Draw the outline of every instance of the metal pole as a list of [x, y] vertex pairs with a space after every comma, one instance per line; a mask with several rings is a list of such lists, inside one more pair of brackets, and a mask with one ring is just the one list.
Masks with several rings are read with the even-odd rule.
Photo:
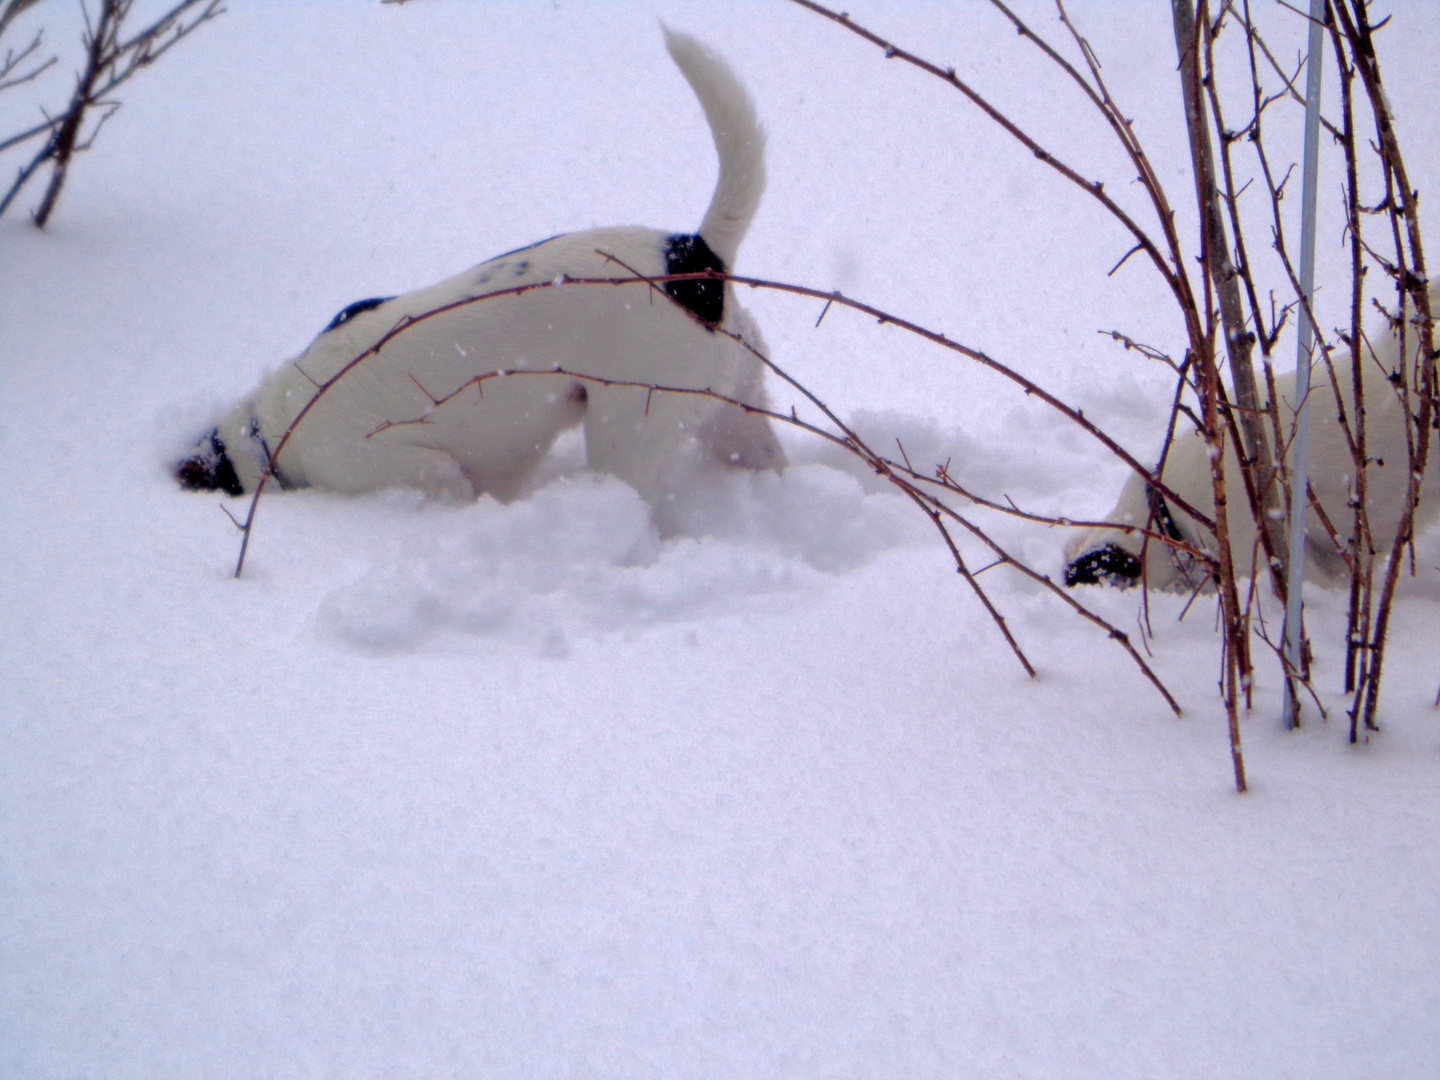
[[[1305, 561], [1306, 515], [1308, 504], [1309, 398], [1314, 329], [1306, 307], [1313, 303], [1321, 77], [1322, 73], [1324, 0], [1311, 0], [1307, 71], [1306, 108], [1302, 186], [1302, 206], [1300, 280], [1306, 303], [1302, 307], [1299, 324], [1295, 389], [1297, 409], [1290, 456], [1291, 489], [1288, 582], [1284, 649], [1288, 671], [1300, 671], [1303, 634], [1303, 581]], [[1283, 717], [1287, 729], [1299, 726], [1300, 709], [1296, 679], [1286, 676]]]

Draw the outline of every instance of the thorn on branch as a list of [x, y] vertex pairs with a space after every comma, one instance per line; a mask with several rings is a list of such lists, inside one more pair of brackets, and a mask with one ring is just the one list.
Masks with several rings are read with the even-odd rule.
[[321, 384], [308, 374], [300, 365], [298, 361], [292, 362], [292, 366], [308, 381], [318, 390], [322, 388]]
[[903, 461], [907, 469], [913, 472], [913, 467], [910, 461], [900, 438], [897, 436], [895, 440]]
[[[1144, 245], [1137, 243], [1122, 257], [1108, 273], [1107, 277], [1114, 276], [1129, 259], [1136, 253], [1142, 250]], [[1128, 342], [1126, 347], [1129, 348]]]
[[431, 402], [432, 406], [438, 406], [440, 403], [419, 381], [412, 372], [407, 376], [417, 387], [426, 398]]
[[833, 303], [833, 298], [828, 300], [827, 300], [821, 312], [814, 325], [814, 328], [818, 328], [821, 322], [830, 309]]

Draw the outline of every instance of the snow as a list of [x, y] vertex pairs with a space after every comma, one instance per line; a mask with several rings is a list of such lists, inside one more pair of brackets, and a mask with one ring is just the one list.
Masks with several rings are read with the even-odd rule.
[[[1252, 792], [1232, 791], [1211, 610], [1154, 597], [1153, 664], [1186, 709], [1177, 720], [1117, 647], [1033, 584], [997, 568], [980, 576], [1040, 674], [1027, 680], [922, 516], [831, 447], [792, 431], [784, 476], [698, 473], [658, 515], [619, 482], [586, 473], [577, 441], [564, 441], [525, 500], [439, 506], [402, 491], [355, 499], [304, 491], [264, 499], [244, 577], [230, 579], [238, 538], [210, 495], [179, 493], [166, 469], [214, 414], [356, 298], [414, 289], [499, 252], [569, 229], [625, 223], [692, 229], [708, 200], [714, 164], [700, 113], [664, 54], [655, 15], [722, 50], [751, 87], [770, 134], [770, 187], [738, 269], [864, 298], [1016, 365], [1145, 454], [1156, 444], [1167, 378], [1098, 330], [1176, 349], [1179, 332], [1152, 274], [1136, 259], [1107, 279], [1129, 239], [948, 90], [797, 8], [777, 3], [260, 3], [238, 4], [125, 88], [124, 107], [76, 169], [44, 235], [15, 214], [0, 237], [0, 1076], [57, 1077], [1433, 1077], [1440, 1073], [1440, 754], [1434, 655], [1440, 540], [1430, 531], [1397, 609], [1379, 736], [1349, 748], [1340, 685], [1343, 594], [1309, 596], [1327, 722], [1281, 731], [1274, 665], [1263, 662], [1244, 730]], [[994, 374], [837, 309], [760, 292], [747, 295], [778, 361], [870, 436], [1019, 504], [1081, 517], [1110, 507], [1125, 472], [1086, 436]], [[971, 78], [1058, 153], [1134, 202], [1099, 127], [987, 6], [892, 4], [851, 14]], [[1074, 5], [1180, 204], [1186, 171], [1164, 4]], [[1381, 52], [1416, 185], [1429, 192], [1440, 168], [1435, 21], [1402, 4]], [[1062, 535], [1025, 522], [986, 519], [999, 540], [1047, 573], [1058, 572]], [[1083, 600], [1133, 633], [1136, 594], [1085, 590]], [[1345, 255], [1334, 222], [1322, 227], [1320, 280], [1332, 280]], [[1300, 35], [1278, 16], [1276, 38], [1292, 54]]]

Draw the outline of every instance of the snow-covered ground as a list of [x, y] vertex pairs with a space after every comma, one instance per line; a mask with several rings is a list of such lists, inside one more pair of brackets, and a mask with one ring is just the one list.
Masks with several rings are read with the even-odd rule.
[[[1252, 793], [1232, 790], [1210, 610], [1156, 597], [1152, 662], [1187, 710], [1178, 720], [1116, 647], [1042, 591], [999, 568], [981, 577], [1040, 672], [1027, 679], [915, 510], [815, 442], [788, 432], [789, 472], [697, 481], [663, 536], [630, 489], [584, 472], [579, 443], [565, 441], [525, 500], [442, 507], [400, 491], [363, 499], [293, 492], [263, 502], [245, 577], [230, 579], [238, 539], [212, 496], [178, 492], [166, 469], [219, 408], [308, 341], [346, 302], [422, 286], [496, 253], [561, 231], [624, 222], [693, 230], [713, 185], [713, 156], [700, 112], [663, 52], [655, 15], [714, 44], [749, 83], [770, 134], [770, 188], [739, 270], [848, 292], [1014, 363], [1150, 454], [1168, 387], [1164, 376], [1095, 331], [1119, 329], [1166, 348], [1179, 342], [1165, 297], [1138, 258], [1105, 277], [1130, 240], [946, 88], [788, 3], [236, 2], [124, 91], [124, 106], [77, 168], [46, 234], [13, 213], [0, 227], [0, 1072], [17, 1078], [567, 1077], [1432, 1078], [1440, 1074], [1440, 727], [1435, 710], [1440, 541], [1424, 537], [1421, 575], [1399, 602], [1379, 736], [1347, 747], [1338, 647], [1344, 596], [1314, 593], [1319, 689], [1337, 718], [1285, 734], [1269, 663], [1244, 728]], [[1080, 515], [1108, 510], [1124, 471], [1092, 442], [998, 377], [841, 311], [762, 292], [748, 295], [779, 362], [868, 431], [1018, 504]], [[852, 6], [852, 15], [968, 76], [1057, 152], [1134, 200], [1100, 126], [987, 4]], [[1187, 191], [1167, 4], [1073, 4], [1167, 179]], [[1440, 25], [1421, 5], [1401, 6], [1381, 48], [1413, 175], [1427, 194], [1440, 178]], [[1002, 520], [995, 534], [1047, 573], [1059, 570], [1061, 535]], [[1086, 602], [1134, 629], [1136, 595], [1087, 590]], [[1334, 216], [1322, 231], [1321, 280], [1344, 263]], [[1278, 49], [1293, 55], [1298, 20], [1274, 9]]]

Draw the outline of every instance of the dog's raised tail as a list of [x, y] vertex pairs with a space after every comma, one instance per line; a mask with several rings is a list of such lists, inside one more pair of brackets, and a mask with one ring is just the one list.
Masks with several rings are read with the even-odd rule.
[[691, 36], [673, 31], [662, 24], [668, 51], [699, 99], [710, 127], [719, 159], [719, 178], [712, 199], [698, 233], [729, 270], [734, 266], [735, 257], [757, 209], [765, 186], [764, 152], [766, 139], [748, 94], [726, 62]]

